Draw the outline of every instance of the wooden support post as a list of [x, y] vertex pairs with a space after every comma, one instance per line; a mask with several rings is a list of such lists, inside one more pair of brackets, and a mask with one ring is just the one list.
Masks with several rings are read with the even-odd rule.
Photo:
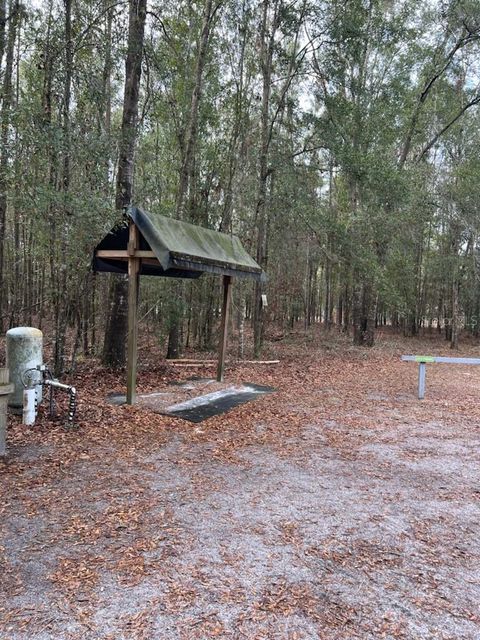
[[13, 392], [14, 388], [13, 384], [9, 383], [9, 369], [0, 369], [0, 457], [6, 456], [6, 441], [7, 419], [7, 403], [9, 394]]
[[139, 274], [141, 262], [141, 258], [135, 257], [139, 244], [139, 234], [136, 226], [131, 219], [129, 228], [128, 257], [128, 276], [129, 280], [128, 295], [128, 340], [127, 363], [127, 389], [126, 400], [127, 404], [131, 405], [135, 404], [136, 398], [137, 347], [138, 325]]
[[222, 309], [221, 326], [219, 346], [219, 353], [217, 369], [217, 382], [223, 382], [224, 376], [225, 360], [227, 341], [229, 314], [230, 301], [232, 281], [232, 277], [227, 275], [223, 276], [223, 300]]

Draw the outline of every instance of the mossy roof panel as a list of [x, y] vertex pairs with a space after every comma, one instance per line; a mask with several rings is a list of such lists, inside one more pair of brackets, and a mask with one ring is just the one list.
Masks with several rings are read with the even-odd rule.
[[[135, 223], [143, 238], [154, 253], [160, 263], [158, 269], [148, 268], [149, 275], [170, 275], [174, 277], [191, 277], [199, 272], [206, 272], [252, 278], [258, 280], [264, 277], [262, 270], [246, 251], [237, 237], [157, 214], [148, 213], [136, 207], [130, 209], [128, 215]], [[97, 245], [97, 249], [109, 247], [124, 248], [126, 233], [114, 230]], [[115, 268], [110, 269], [107, 261], [95, 259], [94, 267], [99, 270], [119, 270]], [[125, 265], [117, 265], [123, 270]], [[115, 262], [108, 259], [109, 263]], [[146, 269], [143, 273], [148, 274]]]

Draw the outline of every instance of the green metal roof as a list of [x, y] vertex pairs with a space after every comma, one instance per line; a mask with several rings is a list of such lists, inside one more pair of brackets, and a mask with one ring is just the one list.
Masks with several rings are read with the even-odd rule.
[[[141, 238], [140, 248], [150, 248], [158, 259], [159, 265], [142, 265], [141, 273], [148, 275], [155, 275], [175, 277], [197, 277], [203, 272], [208, 272], [239, 277], [247, 277], [259, 280], [265, 278], [262, 269], [249, 255], [237, 237], [157, 214], [148, 213], [134, 206], [128, 213], [140, 232]], [[99, 244], [95, 249], [124, 249], [128, 240], [127, 225], [112, 230]], [[126, 263], [119, 260], [94, 258], [94, 268], [99, 271], [126, 271]]]

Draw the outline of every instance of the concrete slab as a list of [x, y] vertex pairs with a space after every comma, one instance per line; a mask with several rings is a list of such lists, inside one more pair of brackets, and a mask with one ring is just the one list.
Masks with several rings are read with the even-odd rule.
[[[273, 387], [244, 383], [234, 385], [226, 383], [218, 383], [215, 379], [194, 378], [180, 384], [175, 383], [160, 391], [137, 395], [137, 403], [158, 413], [177, 417], [191, 422], [198, 423], [213, 416], [221, 414], [237, 406], [256, 399], [261, 395], [275, 391]], [[127, 397], [123, 394], [112, 394], [107, 397], [108, 402], [115, 405], [125, 404]]]

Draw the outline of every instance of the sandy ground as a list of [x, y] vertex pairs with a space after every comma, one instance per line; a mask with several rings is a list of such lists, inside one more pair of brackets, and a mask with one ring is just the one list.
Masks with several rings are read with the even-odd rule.
[[[283, 364], [274, 369], [237, 367], [229, 372], [231, 379], [274, 385], [278, 392], [196, 425], [136, 408], [107, 406], [103, 398], [120, 380], [93, 372], [77, 383], [80, 389], [80, 429], [70, 433], [44, 418], [32, 431], [13, 423], [9, 433], [9, 459], [0, 465], [0, 507], [1, 557], [0, 640], [99, 640], [247, 638], [252, 639], [480, 639], [480, 367], [428, 367], [426, 400], [416, 401], [416, 364], [399, 362], [401, 352], [447, 353], [443, 345], [383, 341], [369, 353], [332, 343], [307, 342], [278, 348]], [[480, 349], [471, 347], [462, 353], [478, 357]], [[152, 389], [152, 379], [144, 377], [144, 390]]]

